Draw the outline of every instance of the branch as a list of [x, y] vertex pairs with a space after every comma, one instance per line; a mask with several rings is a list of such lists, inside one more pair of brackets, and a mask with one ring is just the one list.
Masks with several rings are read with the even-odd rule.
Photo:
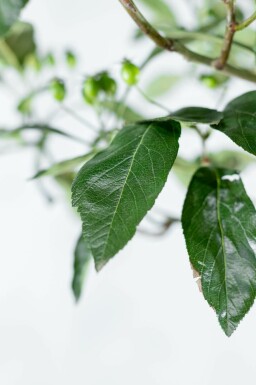
[[142, 32], [148, 36], [152, 40], [160, 47], [167, 50], [172, 51], [173, 49], [173, 45], [174, 41], [165, 38], [149, 23], [141, 13], [134, 3], [133, 0], [119, 0], [128, 13], [138, 26]]
[[252, 15], [241, 23], [236, 25], [235, 29], [236, 31], [240, 31], [244, 29], [253, 23], [256, 19], [256, 10]]
[[119, 0], [128, 13], [135, 22], [142, 32], [147, 35], [150, 39], [154, 41], [156, 45], [165, 50], [179, 53], [188, 60], [194, 62], [212, 67], [221, 72], [227, 75], [231, 75], [251, 82], [256, 83], [256, 73], [249, 71], [245, 69], [240, 69], [232, 66], [225, 63], [222, 68], [216, 68], [213, 62], [212, 58], [207, 57], [196, 53], [190, 50], [185, 46], [176, 40], [167, 38], [161, 35], [145, 18], [134, 4], [133, 0]]
[[223, 46], [221, 53], [219, 58], [213, 62], [214, 67], [219, 70], [222, 70], [227, 62], [230, 54], [234, 37], [236, 30], [236, 21], [234, 4], [234, 0], [223, 0], [226, 5], [227, 9], [227, 22], [226, 29]]

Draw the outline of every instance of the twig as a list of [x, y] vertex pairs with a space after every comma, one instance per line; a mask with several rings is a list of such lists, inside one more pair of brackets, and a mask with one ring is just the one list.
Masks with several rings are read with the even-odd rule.
[[214, 67], [219, 70], [222, 70], [227, 62], [230, 54], [233, 41], [236, 30], [236, 21], [234, 4], [234, 0], [223, 0], [226, 5], [227, 9], [227, 22], [225, 35], [222, 50], [219, 58], [213, 62]]
[[97, 132], [98, 131], [97, 127], [96, 127], [88, 121], [74, 111], [68, 107], [62, 104], [61, 107], [63, 111], [64, 111], [75, 119], [83, 125], [92, 130]]
[[256, 19], [256, 10], [251, 16], [239, 24], [236, 25], [235, 28], [236, 31], [240, 31], [244, 29], [253, 23]]

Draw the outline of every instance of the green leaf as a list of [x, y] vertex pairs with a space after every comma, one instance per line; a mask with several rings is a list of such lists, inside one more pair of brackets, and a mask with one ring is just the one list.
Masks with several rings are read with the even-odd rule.
[[27, 4], [28, 0], [0, 0], [0, 36], [6, 33], [13, 23], [18, 19], [20, 12], [25, 5]]
[[186, 107], [188, 108], [183, 108], [172, 113], [170, 116], [172, 119], [177, 120], [183, 122], [193, 123], [210, 124], [218, 123], [222, 119], [223, 115], [222, 113], [216, 110], [200, 107]]
[[67, 172], [73, 171], [76, 167], [80, 166], [83, 163], [89, 160], [94, 156], [96, 152], [91, 152], [91, 153], [73, 158], [69, 159], [53, 164], [52, 166], [47, 169], [41, 170], [35, 174], [31, 179], [35, 179], [46, 176], [57, 176]]
[[120, 131], [107, 149], [98, 154], [81, 169], [74, 182], [72, 190], [73, 205], [77, 207], [83, 222], [83, 233], [88, 240], [95, 260], [95, 264], [98, 271], [134, 236], [137, 226], [152, 206], [164, 185], [178, 152], [178, 141], [180, 134], [180, 124], [170, 120], [165, 122], [152, 121], [144, 123], [136, 123], [125, 127]]
[[82, 292], [83, 287], [86, 274], [88, 270], [91, 259], [91, 254], [87, 241], [83, 238], [82, 234], [78, 240], [75, 248], [74, 255], [74, 267], [72, 285], [72, 287], [73, 293], [77, 302], [80, 299]]
[[[35, 52], [36, 46], [34, 39], [34, 30], [31, 24], [20, 22], [16, 22], [10, 30], [2, 40], [0, 40], [0, 58], [5, 64], [17, 66], [16, 63], [18, 63], [22, 67], [27, 57]], [[15, 59], [14, 61], [13, 56]]]
[[256, 210], [247, 195], [239, 175], [231, 170], [212, 168], [200, 168], [195, 174], [189, 187], [182, 214], [182, 223], [190, 260], [194, 268], [201, 276], [203, 294], [209, 305], [215, 309], [220, 324], [227, 336], [231, 335], [254, 302], [256, 290]]
[[180, 79], [181, 78], [177, 75], [162, 74], [150, 81], [145, 90], [145, 94], [149, 96], [150, 97], [155, 98], [163, 95], [169, 92], [173, 86], [175, 86]]
[[256, 91], [251, 91], [235, 99], [229, 103], [226, 107], [224, 111], [224, 116], [218, 125], [213, 125], [212, 127], [224, 133], [225, 134], [238, 145], [251, 154], [256, 155]]

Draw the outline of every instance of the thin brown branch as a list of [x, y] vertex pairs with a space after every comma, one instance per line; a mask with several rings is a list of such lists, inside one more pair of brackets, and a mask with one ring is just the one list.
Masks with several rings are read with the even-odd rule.
[[236, 20], [235, 13], [234, 0], [223, 0], [226, 5], [227, 9], [227, 22], [223, 45], [221, 53], [219, 58], [213, 62], [214, 67], [219, 70], [222, 70], [227, 62], [230, 54], [234, 37], [236, 30]]
[[142, 32], [148, 36], [160, 47], [167, 50], [172, 51], [173, 49], [173, 41], [165, 38], [148, 22], [136, 6], [132, 0], [119, 0], [128, 13], [138, 26]]

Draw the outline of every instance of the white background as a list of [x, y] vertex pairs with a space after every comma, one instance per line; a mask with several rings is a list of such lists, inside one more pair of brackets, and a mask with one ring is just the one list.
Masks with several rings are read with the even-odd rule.
[[[132, 385], [178, 385], [255, 384], [256, 308], [254, 307], [231, 338], [226, 337], [219, 326], [216, 317], [199, 292], [193, 279], [180, 227], [176, 227], [162, 239], [145, 238], [139, 235], [98, 275], [92, 269], [85, 293], [79, 305], [75, 305], [70, 288], [72, 269], [72, 250], [80, 229], [80, 223], [59, 192], [60, 200], [54, 205], [48, 206], [40, 195], [34, 183], [27, 180], [32, 173], [30, 152], [8, 153], [0, 159], [1, 180], [0, 195], [0, 313], [0, 385], [7, 385]], [[128, 56], [135, 60], [142, 58], [150, 47], [150, 43], [137, 47], [131, 41], [132, 23], [116, 0], [74, 0], [33, 0], [23, 13], [23, 19], [29, 20], [36, 26], [38, 39], [42, 48], [60, 50], [70, 46], [76, 49], [84, 63], [84, 72], [95, 71], [105, 67], [117, 67], [123, 57]], [[186, 83], [169, 99], [164, 100], [172, 109], [198, 103], [213, 108], [216, 104], [216, 96], [200, 87], [195, 91], [193, 80]], [[171, 176], [159, 200], [159, 206], [171, 213], [179, 213], [184, 197], [184, 191]], [[243, 176], [250, 195], [254, 200], [256, 184], [255, 170], [252, 166]], [[166, 63], [162, 62], [163, 70], [171, 71], [187, 64], [174, 54]], [[252, 85], [236, 81], [226, 100], [252, 88]], [[192, 137], [184, 136], [181, 150], [192, 155], [199, 147], [197, 140], [191, 146]], [[212, 148], [235, 147], [220, 134], [215, 137], [217, 142], [211, 144]], [[1, 106], [3, 117], [8, 101], [2, 95]], [[178, 2], [182, 13], [185, 2]], [[13, 120], [9, 114], [6, 119]]]

